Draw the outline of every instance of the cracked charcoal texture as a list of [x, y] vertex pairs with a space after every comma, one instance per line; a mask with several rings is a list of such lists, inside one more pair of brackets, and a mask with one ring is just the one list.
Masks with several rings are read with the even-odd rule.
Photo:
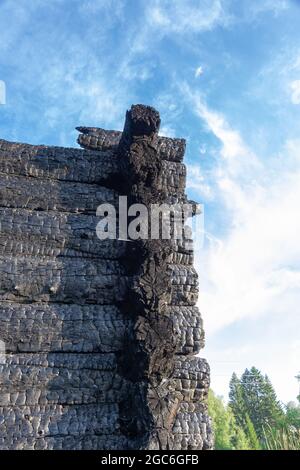
[[[193, 265], [192, 243], [186, 232], [186, 240], [138, 240], [129, 243], [123, 240], [98, 240], [96, 233], [96, 208], [103, 202], [118, 205], [118, 195], [126, 195], [130, 204], [184, 204], [189, 202], [185, 193], [186, 169], [183, 163], [185, 140], [159, 137], [160, 116], [154, 108], [135, 104], [126, 114], [124, 132], [108, 131], [98, 128], [78, 127], [80, 149], [41, 146], [0, 141], [0, 339], [5, 345], [5, 353], [0, 362], [0, 450], [95, 449], [210, 450], [213, 444], [212, 431], [206, 403], [210, 380], [209, 365], [198, 354], [204, 346], [204, 333], [202, 319], [197, 306], [198, 292], [198, 277]], [[193, 202], [193, 213], [198, 210]]]

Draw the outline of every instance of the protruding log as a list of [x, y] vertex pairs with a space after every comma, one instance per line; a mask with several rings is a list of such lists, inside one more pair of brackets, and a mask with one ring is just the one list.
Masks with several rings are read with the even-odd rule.
[[[100, 151], [84, 150], [71, 148], [36, 146], [25, 144], [10, 143], [6, 141], [0, 140], [0, 173], [12, 176], [23, 176], [33, 178], [33, 184], [38, 185], [34, 178], [50, 180], [49, 185], [54, 181], [60, 181], [72, 183], [84, 183], [101, 185], [114, 188], [116, 190], [120, 189], [120, 181], [122, 181], [122, 172], [120, 166], [120, 160], [116, 152], [112, 150]], [[162, 188], [167, 189], [169, 195], [173, 196], [173, 198], [177, 195], [179, 199], [183, 197], [184, 193], [186, 177], [186, 169], [183, 164], [175, 161], [162, 160], [162, 166], [163, 170], [160, 175], [159, 183]], [[67, 185], [66, 188], [71, 187]]]
[[174, 333], [177, 337], [177, 342], [178, 344], [177, 349], [178, 353], [186, 355], [199, 353], [201, 349], [203, 349], [205, 342], [202, 317], [197, 307], [193, 306], [173, 306], [168, 309], [168, 314], [172, 318]]
[[193, 267], [181, 265], [169, 265], [171, 283], [172, 287], [172, 305], [189, 306], [195, 305], [198, 299], [198, 276], [195, 269]]
[[[116, 149], [122, 137], [122, 132], [114, 131], [109, 131], [99, 128], [76, 127], [76, 128], [80, 133], [78, 138], [78, 142], [81, 147], [86, 149], [103, 151]], [[158, 136], [158, 152], [161, 159], [173, 162], [181, 162], [183, 159], [186, 147], [186, 143], [184, 139], [177, 139]]]
[[185, 411], [185, 404], [182, 404], [176, 418], [176, 420], [172, 430], [173, 438], [170, 444], [170, 449], [193, 450], [208, 450], [212, 448], [213, 444], [213, 435], [211, 423], [207, 413], [207, 408], [200, 404], [187, 407], [189, 411]]
[[78, 144], [82, 147], [88, 149], [101, 151], [102, 150], [108, 150], [115, 149], [118, 147], [122, 134], [120, 131], [106, 130], [100, 128], [92, 127], [76, 127], [76, 130], [80, 133], [78, 137]]
[[182, 402], [189, 402], [198, 403], [202, 402], [207, 396], [210, 383], [210, 369], [206, 360], [198, 357], [186, 357], [182, 356], [177, 358], [173, 375], [170, 382], [174, 384], [174, 388], [180, 393]]

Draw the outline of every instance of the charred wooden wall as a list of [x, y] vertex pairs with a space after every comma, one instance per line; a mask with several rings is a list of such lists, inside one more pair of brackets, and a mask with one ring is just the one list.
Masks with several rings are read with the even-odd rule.
[[137, 105], [127, 112], [124, 132], [105, 131], [95, 128], [79, 128], [79, 142], [83, 149], [38, 146], [0, 141], [0, 338], [5, 344], [6, 354], [0, 365], [0, 449], [210, 449], [212, 444], [210, 423], [207, 413], [206, 399], [209, 385], [209, 368], [205, 360], [197, 356], [204, 343], [202, 320], [196, 304], [198, 291], [197, 275], [193, 267], [193, 252], [182, 244], [163, 240], [139, 240], [130, 243], [120, 240], [100, 241], [96, 235], [96, 207], [103, 202], [117, 204], [119, 195], [127, 195], [129, 203], [186, 203], [185, 186], [186, 169], [182, 162], [185, 149], [185, 140], [158, 137], [160, 118], [153, 108]]

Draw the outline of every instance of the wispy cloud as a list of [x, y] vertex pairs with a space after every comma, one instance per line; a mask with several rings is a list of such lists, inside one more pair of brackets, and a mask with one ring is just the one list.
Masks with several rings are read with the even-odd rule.
[[200, 168], [199, 164], [190, 164], [188, 168], [187, 183], [187, 190], [196, 190], [199, 195], [207, 201], [214, 198], [214, 191], [211, 185], [207, 182], [205, 173]]
[[[207, 188], [201, 195], [214, 193], [226, 215], [227, 229], [218, 244], [208, 242], [205, 253], [205, 260], [201, 259], [201, 273], [205, 272], [204, 280], [202, 277], [201, 309], [207, 313], [206, 324], [210, 333], [242, 318], [264, 315], [271, 315], [283, 305], [279, 300], [285, 299], [284, 305], [290, 305], [291, 294], [299, 290], [298, 299], [300, 303], [300, 248], [297, 235], [300, 230], [300, 217], [295, 216], [299, 213], [300, 188], [298, 183], [300, 176], [300, 157], [298, 151], [298, 142], [293, 141], [287, 142], [280, 156], [265, 161], [252, 152], [236, 130], [231, 128], [225, 117], [207, 107], [199, 95], [188, 92], [185, 86], [185, 95], [193, 106], [195, 112], [205, 123], [221, 144], [219, 161], [213, 172], [201, 174], [200, 183], [211, 186], [211, 191]], [[192, 168], [192, 177], [200, 178]]]
[[266, 12], [266, 13], [270, 12], [276, 15], [277, 15], [286, 10], [291, 6], [290, 4], [290, 0], [261, 0], [258, 2], [249, 2], [248, 6], [250, 11], [252, 15], [256, 16], [258, 15]]
[[224, 25], [228, 23], [229, 17], [225, 11], [221, 0], [206, 0], [196, 1], [188, 0], [183, 2], [180, 0], [153, 0], [148, 3], [149, 7], [147, 17], [151, 25], [156, 27], [166, 33], [192, 33], [210, 30], [219, 25]]
[[300, 104], [300, 80], [295, 80], [290, 83], [291, 97], [291, 102], [294, 104]]
[[[1, 61], [14, 67], [15, 72], [7, 83], [8, 92], [11, 97], [9, 109], [19, 124], [28, 117], [34, 122], [35, 128], [28, 126], [26, 138], [34, 142], [44, 139], [56, 128], [56, 140], [60, 135], [60, 127], [69, 122], [70, 130], [68, 144], [76, 145], [72, 127], [82, 124], [90, 125], [99, 125], [119, 128], [122, 124], [125, 109], [134, 98], [134, 90], [129, 87], [128, 70], [125, 82], [122, 52], [109, 47], [111, 29], [113, 22], [111, 18], [115, 19], [124, 2], [117, 2], [116, 9], [112, 10], [114, 2], [102, 1], [84, 3], [75, 1], [70, 12], [74, 20], [82, 24], [82, 28], [70, 30], [67, 17], [64, 13], [65, 2], [56, 0], [49, 5], [42, 1], [35, 2], [35, 8], [29, 3], [22, 0], [17, 3], [8, 0], [0, 5], [0, 24], [9, 18], [13, 18], [14, 28], [1, 28], [2, 32], [0, 43]], [[106, 55], [105, 63], [98, 53], [97, 47]], [[38, 27], [46, 14], [49, 20], [43, 23], [43, 28]], [[11, 128], [11, 138], [15, 137]], [[62, 142], [66, 143], [66, 133]], [[98, 21], [101, 17], [101, 29]], [[123, 78], [122, 87], [119, 83]], [[26, 34], [30, 28], [30, 35]], [[121, 57], [116, 61], [117, 56]]]
[[207, 233], [204, 248], [196, 257], [196, 264], [200, 277], [199, 307], [203, 313], [207, 335], [207, 354], [212, 366], [212, 385], [216, 390], [225, 391], [233, 370], [242, 373], [245, 368], [254, 364], [270, 375], [282, 400], [290, 400], [297, 392], [297, 385], [293, 378], [299, 366], [300, 290], [300, 247], [298, 237], [300, 230], [299, 202], [300, 198], [300, 140], [288, 139], [276, 155], [257, 155], [242, 138], [238, 130], [231, 126], [225, 115], [210, 108], [200, 94], [181, 84], [181, 91], [188, 105], [216, 138], [216, 145], [213, 168], [201, 167], [201, 162], [188, 167], [188, 184], [211, 209], [205, 211], [207, 219], [217, 208], [212, 233]]

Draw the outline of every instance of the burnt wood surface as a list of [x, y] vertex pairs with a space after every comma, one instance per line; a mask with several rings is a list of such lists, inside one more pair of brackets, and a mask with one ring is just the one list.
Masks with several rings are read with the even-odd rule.
[[102, 202], [117, 205], [119, 195], [127, 195], [128, 203], [169, 204], [188, 202], [185, 192], [186, 168], [182, 162], [185, 150], [185, 140], [159, 137], [160, 116], [156, 110], [148, 106], [134, 105], [127, 113], [123, 132], [80, 127], [78, 142], [83, 149], [42, 146], [0, 141], [0, 340], [5, 344], [5, 353], [0, 362], [0, 450], [20, 449], [176, 449], [180, 450], [207, 449], [212, 448], [212, 432], [206, 404], [210, 377], [209, 365], [197, 355], [204, 346], [204, 333], [202, 319], [197, 306], [198, 292], [198, 277], [193, 265], [193, 250], [179, 240], [98, 240], [96, 233], [96, 209]]

